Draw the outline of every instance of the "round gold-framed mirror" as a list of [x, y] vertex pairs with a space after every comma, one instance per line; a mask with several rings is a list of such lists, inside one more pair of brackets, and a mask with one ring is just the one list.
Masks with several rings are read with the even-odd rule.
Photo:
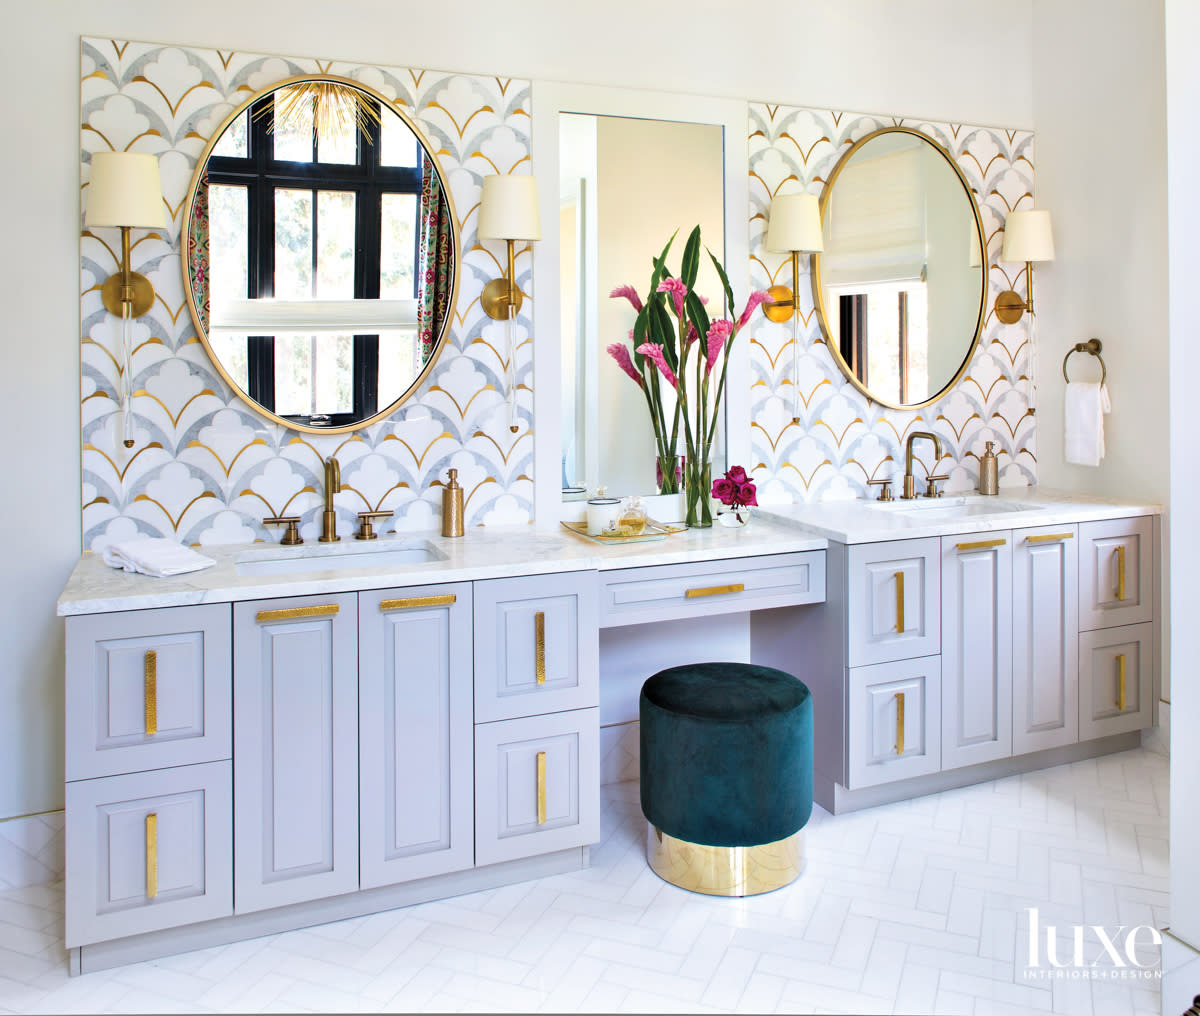
[[826, 182], [820, 200], [824, 250], [811, 256], [813, 297], [823, 336], [836, 363], [853, 386], [874, 402], [895, 409], [915, 409], [930, 405], [948, 392], [964, 375], [980, 336], [987, 306], [986, 244], [979, 209], [969, 183], [949, 152], [935, 140], [913, 128], [888, 126], [862, 137], [841, 156]]
[[460, 284], [461, 240], [452, 197], [431, 148], [409, 117], [379, 92], [361, 83], [331, 75], [304, 75], [279, 82], [245, 100], [226, 119], [206, 145], [193, 175], [184, 213], [182, 272], [188, 307], [199, 338], [220, 376], [254, 411], [290, 429], [313, 433], [345, 433], [383, 420], [415, 392], [432, 369], [446, 342]]

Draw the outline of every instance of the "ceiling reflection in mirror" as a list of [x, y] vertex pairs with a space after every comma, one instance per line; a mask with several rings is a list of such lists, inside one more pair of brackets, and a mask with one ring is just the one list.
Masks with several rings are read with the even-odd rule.
[[459, 241], [451, 201], [433, 158], [412, 124], [379, 93], [345, 79], [313, 77], [288, 81], [254, 97], [233, 113], [207, 146], [194, 176], [185, 222], [187, 252], [183, 267], [189, 305], [198, 334], [225, 380], [258, 412], [293, 429], [321, 432], [352, 430], [385, 417], [413, 392], [435, 362], [454, 306]]
[[891, 408], [914, 408], [929, 404], [950, 388], [965, 370], [982, 326], [987, 281], [980, 218], [970, 187], [950, 155], [932, 139], [908, 128], [886, 128], [861, 139], [841, 158], [827, 182], [821, 200], [825, 252], [812, 256], [814, 297], [827, 344], [846, 377], [869, 398]]

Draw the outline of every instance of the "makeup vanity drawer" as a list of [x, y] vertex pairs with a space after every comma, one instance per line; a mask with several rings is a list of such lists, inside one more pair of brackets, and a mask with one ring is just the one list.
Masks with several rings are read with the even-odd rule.
[[1140, 730], [1152, 725], [1154, 632], [1153, 624], [1139, 624], [1085, 632], [1079, 635], [1079, 728], [1081, 740]]
[[227, 916], [233, 913], [231, 762], [225, 761], [66, 784], [66, 877], [71, 890], [66, 893], [65, 942], [67, 948]]
[[937, 654], [941, 652], [941, 543], [937, 537], [851, 545], [847, 555], [848, 663], [854, 667]]
[[656, 566], [601, 572], [600, 624], [603, 628], [823, 602], [825, 595], [825, 551], [807, 552], [713, 561], [689, 565]]
[[1079, 625], [1081, 631], [1147, 622], [1153, 617], [1153, 519], [1149, 516], [1079, 523]]
[[231, 617], [229, 604], [212, 604], [67, 617], [66, 625], [66, 779], [78, 780], [231, 758]]

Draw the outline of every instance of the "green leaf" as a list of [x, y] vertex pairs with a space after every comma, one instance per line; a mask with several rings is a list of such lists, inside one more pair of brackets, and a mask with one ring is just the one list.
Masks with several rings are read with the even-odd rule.
[[647, 306], [643, 306], [642, 310], [638, 314], [633, 331], [633, 346], [636, 365], [641, 369], [643, 356], [640, 354], [636, 353], [637, 348], [646, 341], [649, 313]]
[[[689, 291], [686, 300], [686, 308], [689, 319], [695, 324], [701, 341], [705, 338], [709, 329], [710, 321], [705, 307], [696, 293]], [[706, 348], [706, 344], [702, 344], [702, 348]]]
[[690, 291], [694, 287], [698, 273], [701, 227], [697, 225], [690, 234], [684, 248], [681, 270], [681, 278]]
[[650, 305], [651, 309], [651, 332], [653, 337], [652, 341], [663, 346], [664, 356], [668, 364], [674, 369], [676, 361], [675, 349], [674, 324], [673, 320], [665, 305], [665, 300], [659, 299]]
[[735, 319], [735, 312], [733, 292], [727, 275], [722, 265], [711, 251], [707, 249], [713, 265], [718, 274], [724, 289], [726, 304], [726, 313], [731, 319]]
[[658, 257], [652, 259], [655, 267], [651, 280], [650, 293], [654, 294], [663, 278], [670, 275], [666, 265], [666, 258], [673, 243], [678, 231], [676, 231], [667, 242], [661, 253]]

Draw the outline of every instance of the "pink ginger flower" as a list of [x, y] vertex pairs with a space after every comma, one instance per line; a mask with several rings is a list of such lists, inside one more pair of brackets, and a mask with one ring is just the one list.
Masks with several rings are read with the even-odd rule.
[[737, 328], [740, 330], [747, 322], [759, 305], [772, 299], [770, 295], [767, 291], [757, 291], [752, 293], [737, 323]]
[[718, 319], [711, 324], [707, 334], [707, 352], [706, 375], [711, 372], [716, 361], [720, 358], [721, 352], [726, 342], [733, 331], [733, 323], [726, 319]]
[[668, 277], [661, 281], [656, 291], [671, 294], [676, 316], [682, 316], [684, 300], [688, 291], [686, 284], [680, 278]]
[[621, 343], [613, 343], [606, 347], [607, 352], [616, 362], [622, 371], [635, 381], [640, 387], [644, 387], [643, 379], [633, 364], [628, 347]]
[[626, 284], [613, 289], [609, 295], [611, 298], [624, 297], [632, 304], [635, 310], [640, 313], [643, 309], [643, 305], [639, 295], [631, 285]]
[[685, 344], [689, 346], [698, 340], [698, 333], [694, 322], [689, 322], [689, 327], [685, 339]]
[[677, 380], [667, 363], [663, 351], [662, 344], [644, 343], [640, 346], [635, 351], [648, 358], [673, 388], [678, 388]]

